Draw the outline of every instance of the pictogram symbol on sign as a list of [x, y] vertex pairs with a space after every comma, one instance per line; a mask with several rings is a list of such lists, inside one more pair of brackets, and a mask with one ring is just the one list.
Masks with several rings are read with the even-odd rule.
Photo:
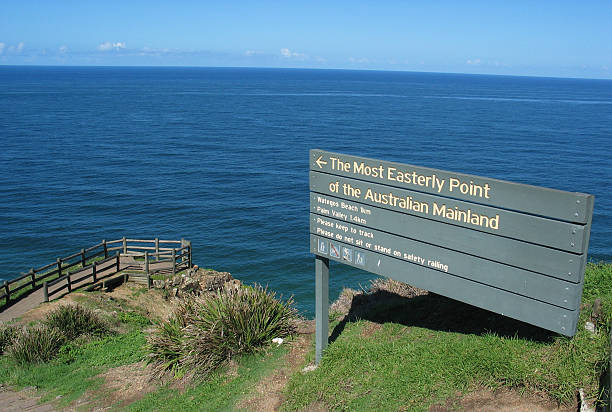
[[332, 242], [330, 242], [330, 256], [336, 258], [340, 259], [340, 247], [339, 245]]
[[342, 256], [343, 260], [345, 260], [349, 262], [352, 262], [352, 249], [345, 247], [343, 247], [342, 252]]
[[325, 254], [325, 256], [328, 252], [328, 242], [324, 240], [319, 239], [318, 242], [318, 252], [321, 254]]
[[363, 252], [357, 251], [356, 250], [355, 257], [355, 262], [356, 264], [361, 266], [365, 266], [365, 255]]

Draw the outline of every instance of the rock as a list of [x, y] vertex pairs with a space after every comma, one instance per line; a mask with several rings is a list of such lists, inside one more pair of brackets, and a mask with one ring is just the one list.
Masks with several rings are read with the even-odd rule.
[[283, 338], [277, 337], [278, 338], [274, 338], [273, 337], [272, 342], [277, 344], [279, 346], [284, 342]]
[[158, 289], [163, 289], [165, 286], [165, 281], [163, 280], [154, 280], [152, 281], [153, 285], [153, 288]]
[[228, 291], [234, 292], [238, 291], [241, 287], [241, 283], [240, 280], [236, 279], [231, 279], [233, 280], [227, 281], [225, 282], [223, 288]]
[[308, 365], [302, 369], [302, 373], [306, 373], [311, 372], [315, 370], [316, 370], [317, 366], [318, 365], [314, 365], [310, 364], [312, 365]]
[[211, 292], [220, 290], [224, 287], [225, 283], [233, 279], [230, 273], [226, 272], [219, 272], [210, 270], [204, 272], [203, 275], [199, 281], [202, 290]]
[[596, 331], [594, 323], [593, 323], [589, 321], [585, 322], [585, 329], [590, 332], [594, 334], [596, 333]]
[[173, 288], [172, 291], [172, 296], [176, 297], [177, 295], [178, 297], [178, 288]]
[[580, 412], [595, 412], [595, 408], [592, 408], [587, 401], [584, 394], [584, 390], [581, 388], [579, 389], [580, 405]]

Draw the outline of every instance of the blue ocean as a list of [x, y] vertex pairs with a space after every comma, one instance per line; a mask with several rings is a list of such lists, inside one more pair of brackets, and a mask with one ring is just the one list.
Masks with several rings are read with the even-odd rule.
[[[0, 261], [0, 279], [8, 279], [106, 239], [139, 238], [191, 239], [195, 264], [229, 272], [246, 283], [262, 283], [286, 297], [293, 295], [301, 312], [310, 318], [314, 311], [314, 258], [309, 252], [308, 150], [315, 148], [466, 173], [565, 190], [590, 193], [596, 195], [589, 253], [590, 261], [612, 260], [612, 80], [599, 80], [366, 71], [225, 68], [0, 67]], [[343, 287], [365, 286], [374, 275], [341, 265], [331, 265], [330, 298], [335, 298]]]

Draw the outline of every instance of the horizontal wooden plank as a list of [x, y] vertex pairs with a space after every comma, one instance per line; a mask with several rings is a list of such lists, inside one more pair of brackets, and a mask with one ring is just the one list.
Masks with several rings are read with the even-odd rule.
[[[98, 248], [101, 248], [103, 245], [103, 243], [99, 243], [99, 244], [93, 246], [85, 249], [85, 252], [89, 252], [94, 250]], [[103, 249], [102, 252], [103, 254]]]
[[79, 260], [74, 262], [68, 263], [66, 263], [62, 265], [62, 271], [66, 270], [79, 265], [81, 264], [81, 261]]
[[55, 294], [60, 292], [65, 289], [67, 289], [68, 285], [67, 283], [63, 284], [63, 285], [52, 290], [50, 290], [48, 291], [48, 295], [49, 297]]
[[145, 246], [129, 245], [129, 243], [127, 247], [128, 251], [133, 250], [155, 250], [156, 248], [152, 246]]
[[67, 279], [69, 275], [67, 274], [68, 275], [64, 275], [53, 280], [48, 282], [47, 283], [48, 286], [52, 286], [60, 282], [67, 280]]
[[36, 278], [38, 280], [36, 281], [45, 279], [58, 273], [58, 270], [56, 269], [53, 270], [45, 273], [41, 273], [39, 277], [38, 275]]
[[71, 278], [71, 282], [74, 283], [72, 284], [80, 282], [89, 278], [92, 278], [92, 273], [90, 273], [78, 278]]
[[37, 269], [35, 269], [35, 272], [42, 272], [52, 267], [57, 266], [57, 262], [53, 262], [43, 266]]
[[118, 256], [114, 255], [101, 260], [96, 262], [99, 265], [103, 264], [107, 262], [113, 261], [115, 264], [117, 257]]
[[31, 280], [30, 282], [26, 282], [14, 288], [9, 288], [11, 294], [18, 291], [28, 287], [31, 287], [32, 283]]
[[390, 210], [315, 193], [310, 193], [310, 211], [327, 217], [333, 217], [349, 222], [433, 244], [446, 248], [485, 258], [520, 268], [548, 275], [576, 283], [582, 282], [584, 260], [580, 255], [491, 234], [448, 224]]
[[32, 277], [30, 273], [22, 273], [22, 274], [8, 281], [9, 285], [20, 281], [26, 278]]
[[[594, 199], [592, 195], [557, 190], [460, 173], [348, 155], [313, 149], [310, 153], [310, 169], [316, 171], [388, 185], [478, 203], [576, 223], [585, 224]], [[465, 193], [461, 193], [461, 188], [467, 189]]]
[[106, 243], [107, 245], [119, 243], [122, 243], [123, 241], [123, 239], [116, 239], [118, 240], [114, 240], [108, 241]]
[[[586, 235], [585, 226], [540, 217], [466, 202], [413, 191], [316, 172], [310, 172], [310, 190], [319, 193], [410, 214], [416, 216], [470, 229], [494, 234], [580, 254], [585, 244]], [[497, 225], [489, 227], [448, 218], [445, 213], [438, 213], [442, 205], [448, 210], [459, 210], [482, 216], [487, 216], [492, 219], [497, 219]], [[386, 204], [383, 199], [378, 201], [367, 193], [375, 193], [400, 200]], [[339, 189], [337, 193], [330, 189], [336, 187], [336, 183]], [[342, 188], [349, 186], [353, 189], [346, 191]]]
[[353, 258], [359, 252], [363, 258], [363, 264], [356, 264], [354, 258], [350, 261], [330, 257], [328, 253], [321, 253], [318, 249], [318, 241], [329, 242], [329, 239], [310, 234], [310, 249], [312, 253], [361, 269], [380, 275], [389, 277], [423, 289], [516, 319], [562, 334], [568, 336], [573, 336], [576, 331], [579, 310], [570, 310], [553, 305], [470, 280], [452, 275], [420, 265], [411, 263], [346, 244], [341, 245], [352, 250]]
[[338, 220], [310, 214], [310, 233], [331, 239], [333, 244], [337, 240], [372, 251], [397, 258], [401, 260], [430, 268], [491, 286], [572, 310], [579, 307], [582, 289], [582, 285], [550, 277], [489, 260], [436, 246], [369, 228], [365, 228]]
[[62, 262], [67, 261], [74, 258], [82, 256], [80, 251], [66, 257], [62, 258], [61, 259]]

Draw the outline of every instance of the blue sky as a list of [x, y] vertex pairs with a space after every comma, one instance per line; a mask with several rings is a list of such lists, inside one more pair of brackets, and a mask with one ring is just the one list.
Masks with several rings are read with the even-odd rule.
[[61, 1], [4, 0], [0, 5], [0, 64], [90, 65], [224, 66], [333, 68], [395, 70], [601, 78], [612, 78], [612, 2], [608, 1], [389, 1], [225, 1], [214, 2], [202, 1]]

